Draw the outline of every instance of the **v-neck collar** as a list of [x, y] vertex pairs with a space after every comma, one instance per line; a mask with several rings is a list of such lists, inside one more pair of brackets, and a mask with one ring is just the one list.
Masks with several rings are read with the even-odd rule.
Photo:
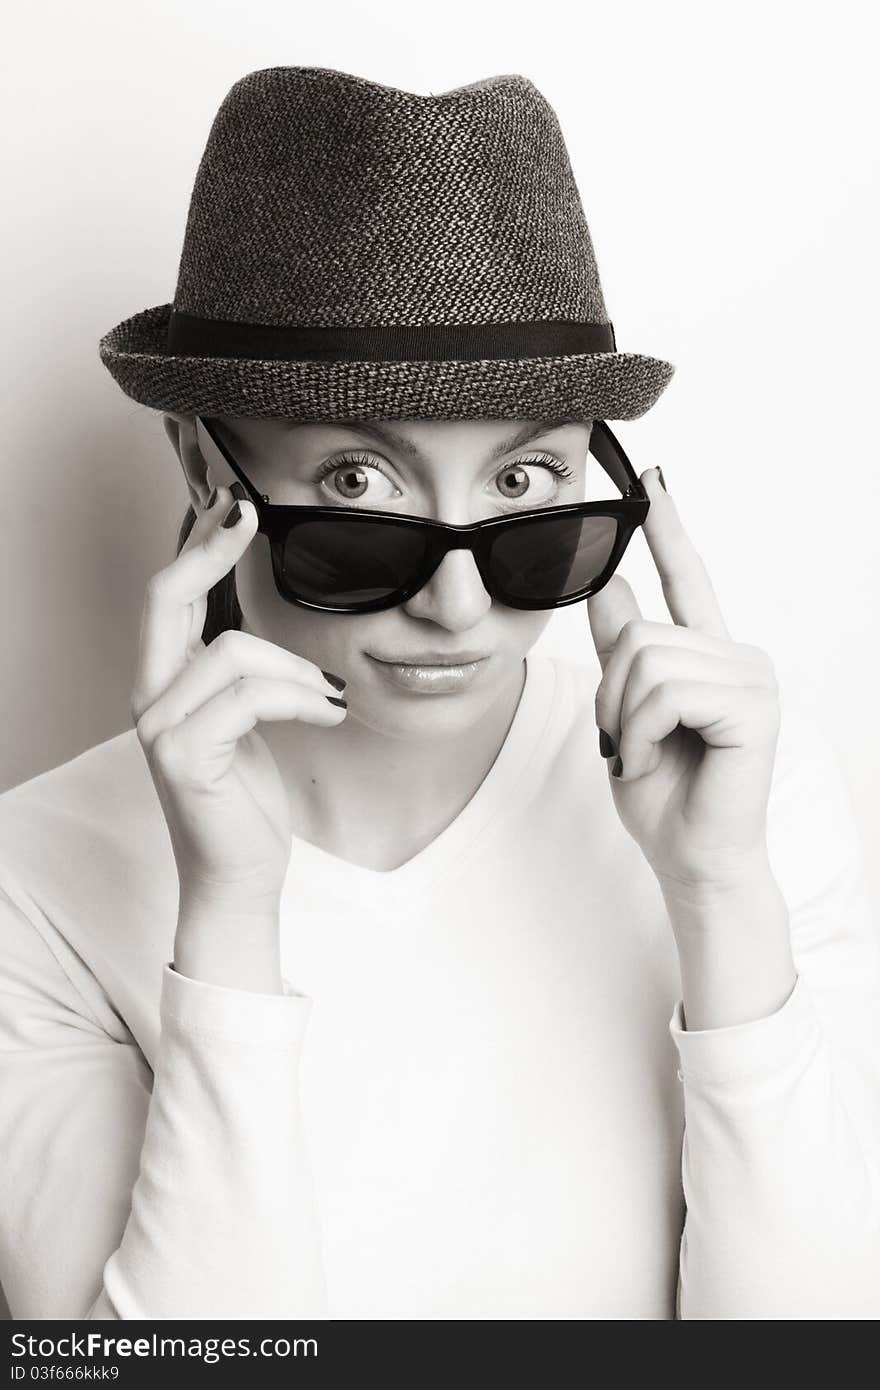
[[555, 701], [556, 665], [548, 654], [531, 652], [525, 657], [526, 674], [520, 698], [503, 744], [484, 779], [459, 813], [434, 839], [403, 864], [391, 870], [376, 870], [346, 861], [295, 835], [283, 896], [295, 903], [297, 879], [308, 881], [314, 892], [324, 892], [331, 898], [346, 898], [365, 905], [379, 903], [387, 910], [398, 902], [411, 904], [413, 889], [421, 893], [436, 883], [449, 868], [459, 862], [513, 794], [515, 786], [542, 742], [542, 736]]

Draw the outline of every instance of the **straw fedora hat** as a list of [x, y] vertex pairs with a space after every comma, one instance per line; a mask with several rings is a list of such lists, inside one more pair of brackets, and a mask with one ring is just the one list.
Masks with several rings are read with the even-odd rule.
[[279, 66], [250, 72], [231, 87], [213, 121], [192, 192], [173, 302], [147, 308], [120, 322], [99, 340], [99, 357], [128, 397], [159, 410], [312, 420], [367, 418], [441, 418], [634, 419], [653, 406], [675, 372], [671, 363], [653, 356], [619, 351], [603, 297], [592, 242], [557, 116], [535, 84], [520, 74], [494, 76], [438, 94], [420, 95], [324, 67]]

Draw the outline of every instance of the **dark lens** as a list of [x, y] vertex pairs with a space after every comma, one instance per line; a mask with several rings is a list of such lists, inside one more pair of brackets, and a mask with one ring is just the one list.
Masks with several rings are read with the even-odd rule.
[[283, 550], [282, 561], [283, 576], [293, 596], [309, 602], [345, 605], [384, 599], [406, 586], [424, 562], [426, 538], [418, 529], [395, 525], [361, 516], [340, 514], [339, 517], [307, 519], [296, 524], [288, 534]]
[[497, 592], [502, 600], [552, 603], [587, 588], [605, 569], [613, 553], [618, 527], [617, 517], [601, 516], [559, 516], [529, 520], [499, 531], [491, 547], [490, 562]]

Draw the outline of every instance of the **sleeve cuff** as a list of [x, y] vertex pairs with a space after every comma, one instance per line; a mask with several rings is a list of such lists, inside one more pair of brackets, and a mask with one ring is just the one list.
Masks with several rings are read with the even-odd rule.
[[163, 963], [160, 1015], [163, 1028], [170, 1024], [190, 1035], [230, 1040], [240, 1045], [261, 1049], [298, 1051], [314, 1003], [311, 997], [297, 992], [287, 979], [282, 980], [283, 994], [259, 993], [193, 979], [175, 970], [171, 961]]
[[713, 1029], [691, 1031], [684, 1028], [682, 1000], [678, 999], [669, 1023], [669, 1031], [677, 1049], [681, 1065], [678, 1071], [679, 1080], [692, 1079], [705, 1082], [721, 1082], [765, 1076], [783, 1068], [799, 1055], [813, 1050], [819, 1041], [819, 1021], [811, 997], [802, 977], [798, 974], [793, 990], [783, 1005], [770, 1015], [740, 1024]]

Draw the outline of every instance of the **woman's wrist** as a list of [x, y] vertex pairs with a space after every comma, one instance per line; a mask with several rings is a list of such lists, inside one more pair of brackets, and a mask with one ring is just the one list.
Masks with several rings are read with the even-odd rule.
[[685, 1026], [689, 1031], [728, 1027], [762, 1018], [778, 1010], [791, 994], [797, 977], [792, 953], [788, 906], [769, 865], [743, 877], [739, 883], [732, 882], [722, 891], [707, 890], [689, 900], [664, 889], [664, 895], [678, 950]]
[[174, 969], [188, 978], [229, 988], [272, 994], [284, 994], [280, 958], [280, 923], [277, 915], [259, 917], [190, 908], [180, 913], [174, 943]]

